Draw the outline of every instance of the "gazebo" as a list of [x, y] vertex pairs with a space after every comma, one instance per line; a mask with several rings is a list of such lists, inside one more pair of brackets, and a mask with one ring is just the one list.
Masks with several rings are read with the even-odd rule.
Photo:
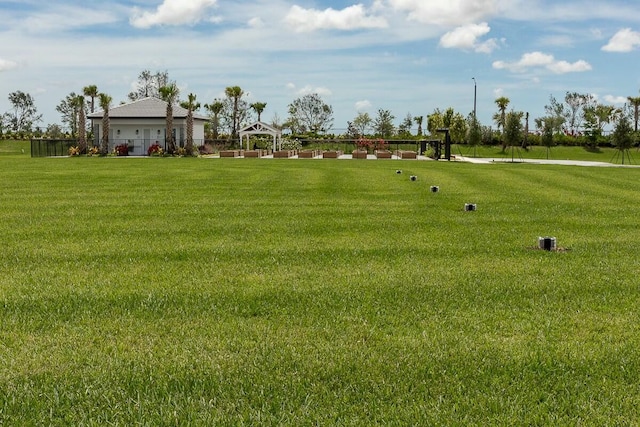
[[271, 135], [273, 139], [273, 151], [277, 151], [277, 149], [281, 148], [281, 142], [282, 134], [281, 130], [279, 130], [265, 123], [259, 121], [245, 127], [239, 131], [240, 142], [240, 146], [242, 147], [244, 138], [246, 136], [247, 145], [246, 149], [249, 150], [249, 139], [250, 135]]

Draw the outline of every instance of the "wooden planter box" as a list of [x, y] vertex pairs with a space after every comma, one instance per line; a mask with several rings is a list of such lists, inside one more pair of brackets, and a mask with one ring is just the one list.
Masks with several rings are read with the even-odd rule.
[[366, 159], [367, 157], [367, 151], [365, 150], [354, 150], [352, 153], [352, 158], [355, 159]]
[[392, 154], [391, 151], [387, 150], [376, 150], [375, 154], [378, 159], [390, 159], [392, 158]]
[[278, 151], [274, 152], [274, 158], [288, 158], [294, 155], [295, 155], [295, 150], [280, 150], [282, 151]]
[[220, 157], [239, 157], [240, 153], [238, 150], [222, 150], [224, 151], [220, 151]]
[[340, 157], [343, 153], [343, 152], [339, 150], [334, 150], [336, 151], [327, 151], [323, 152], [323, 158], [334, 158], [336, 159]]
[[244, 152], [244, 157], [247, 158], [257, 158], [262, 157], [263, 153], [262, 154], [262, 150], [249, 150]]
[[303, 150], [298, 153], [298, 157], [301, 158], [314, 158], [318, 156], [319, 155], [319, 151], [317, 150]]
[[395, 152], [398, 157], [402, 159], [417, 159], [417, 153], [413, 151], [397, 151]]

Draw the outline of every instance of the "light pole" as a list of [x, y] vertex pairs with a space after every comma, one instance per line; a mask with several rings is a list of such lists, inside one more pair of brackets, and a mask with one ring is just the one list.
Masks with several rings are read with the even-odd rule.
[[476, 117], [476, 108], [477, 90], [477, 83], [475, 77], [471, 77], [474, 82], [474, 104], [473, 108], [474, 120]]

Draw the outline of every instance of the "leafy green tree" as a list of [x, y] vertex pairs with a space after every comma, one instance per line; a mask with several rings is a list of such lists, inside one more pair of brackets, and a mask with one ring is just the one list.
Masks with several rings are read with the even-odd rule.
[[93, 113], [94, 111], [95, 104], [95, 100], [99, 95], [99, 93], [96, 85], [88, 85], [90, 86], [85, 86], [83, 89], [83, 96], [91, 98], [90, 108], [90, 112]]
[[473, 147], [474, 151], [474, 157], [476, 154], [476, 147], [481, 144], [482, 138], [482, 133], [481, 126], [476, 116], [472, 112], [467, 119], [468, 125], [468, 131], [467, 136], [469, 145]]
[[443, 115], [440, 109], [436, 108], [433, 113], [427, 116], [427, 128], [431, 137], [436, 137], [440, 138], [442, 136], [438, 134], [438, 130], [445, 127]]
[[219, 136], [220, 120], [221, 120], [220, 116], [224, 109], [224, 103], [217, 99], [210, 104], [205, 104], [204, 107], [209, 113], [211, 128], [212, 128], [213, 138], [217, 140]]
[[102, 123], [102, 136], [100, 150], [100, 154], [104, 156], [108, 155], [109, 143], [110, 122], [109, 113], [110, 105], [112, 101], [112, 97], [106, 94], [102, 93], [99, 96], [99, 100], [100, 106], [103, 110]]
[[535, 119], [536, 127], [541, 131], [541, 140], [542, 144], [547, 148], [547, 160], [549, 157], [549, 153], [550, 149], [554, 144], [553, 136], [554, 134], [554, 129], [556, 121], [556, 118], [551, 116], [546, 116]]
[[379, 109], [376, 116], [373, 121], [373, 127], [375, 135], [387, 139], [394, 135], [395, 127], [393, 123], [395, 116], [388, 110]]
[[361, 137], [365, 135], [370, 131], [373, 121], [373, 120], [367, 112], [359, 112], [352, 122], [353, 126], [357, 132], [357, 136]]
[[165, 140], [167, 143], [168, 152], [172, 154], [176, 151], [176, 146], [173, 131], [173, 105], [177, 101], [179, 94], [179, 90], [176, 84], [173, 83], [166, 86], [161, 87], [159, 91], [161, 99], [167, 103], [166, 112], [166, 127], [165, 134], [166, 132]]
[[512, 147], [520, 144], [522, 140], [523, 136], [523, 130], [522, 119], [525, 113], [518, 111], [511, 111], [506, 114], [504, 132], [504, 143], [508, 146]]
[[550, 103], [544, 107], [546, 113], [545, 117], [549, 120], [547, 124], [551, 126], [553, 134], [562, 134], [564, 123], [565, 125], [567, 113], [565, 109], [564, 104], [559, 102], [551, 94], [550, 99]]
[[449, 126], [451, 140], [455, 143], [463, 143], [468, 131], [468, 127], [467, 122], [464, 117], [461, 113], [456, 112], [451, 117]]
[[188, 156], [194, 155], [193, 133], [194, 127], [194, 123], [193, 112], [199, 109], [201, 105], [196, 100], [196, 94], [190, 93], [186, 101], [181, 102], [181, 106], [188, 110], [187, 117], [186, 144], [185, 149]]
[[569, 108], [566, 111], [566, 116], [570, 131], [572, 135], [576, 135], [581, 125], [581, 120], [583, 117], [583, 107], [591, 102], [595, 101], [591, 95], [586, 95], [575, 92], [567, 92], [565, 96], [565, 102]]
[[412, 136], [411, 133], [411, 129], [413, 125], [413, 118], [411, 114], [407, 112], [407, 114], [401, 123], [398, 127], [398, 135], [403, 138], [408, 138]]
[[168, 74], [168, 71], [157, 71], [154, 75], [148, 70], [143, 70], [139, 75], [136, 85], [137, 87], [135, 91], [129, 93], [128, 97], [130, 101], [134, 101], [148, 97], [163, 98], [160, 92], [160, 88], [168, 86], [175, 85], [175, 82], [170, 81]]
[[13, 132], [31, 132], [34, 124], [41, 121], [42, 115], [37, 114], [37, 110], [34, 99], [30, 94], [19, 91], [9, 93], [8, 98], [12, 107], [10, 111], [6, 112], [3, 117], [4, 127]]
[[598, 141], [603, 135], [605, 125], [611, 122], [616, 111], [615, 107], [601, 104], [596, 104], [584, 108], [583, 115], [585, 123], [585, 133], [588, 144], [591, 148], [596, 148]]
[[445, 128], [450, 128], [452, 125], [455, 114], [455, 110], [451, 107], [448, 107], [444, 112], [442, 116], [443, 120], [443, 124]]
[[257, 121], [261, 121], [261, 115], [267, 105], [267, 103], [261, 102], [257, 102], [250, 104], [250, 108], [254, 110], [256, 112], [257, 116]]
[[621, 112], [617, 117], [614, 130], [612, 136], [612, 141], [618, 151], [622, 153], [622, 163], [624, 164], [625, 153], [628, 155], [628, 150], [632, 147], [634, 142], [633, 133], [633, 129], [628, 115]]
[[78, 97], [79, 95], [74, 92], [72, 92], [64, 98], [56, 107], [56, 111], [58, 111], [61, 115], [61, 119], [62, 123], [66, 125], [68, 130], [71, 134], [72, 138], [76, 138], [78, 127], [78, 112], [79, 108]]
[[308, 132], [315, 134], [322, 132], [327, 132], [332, 125], [334, 120], [333, 115], [333, 108], [322, 100], [319, 94], [315, 93], [306, 95], [295, 100], [288, 106], [289, 116], [288, 123], [297, 127], [297, 131]]

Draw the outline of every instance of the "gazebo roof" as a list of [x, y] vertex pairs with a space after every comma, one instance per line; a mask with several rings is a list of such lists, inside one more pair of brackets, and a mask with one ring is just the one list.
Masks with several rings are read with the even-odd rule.
[[282, 131], [267, 124], [263, 122], [258, 121], [243, 128], [239, 130], [239, 134], [243, 135], [246, 134], [262, 134], [277, 135], [281, 135]]
[[[109, 118], [119, 118], [134, 119], [147, 118], [162, 119], [166, 118], [166, 114], [167, 102], [154, 97], [148, 97], [112, 107], [109, 110]], [[188, 110], [178, 105], [173, 105], [173, 118], [187, 118]], [[103, 116], [103, 110], [88, 114], [88, 119], [101, 119]], [[208, 120], [207, 117], [194, 113], [194, 120]]]

